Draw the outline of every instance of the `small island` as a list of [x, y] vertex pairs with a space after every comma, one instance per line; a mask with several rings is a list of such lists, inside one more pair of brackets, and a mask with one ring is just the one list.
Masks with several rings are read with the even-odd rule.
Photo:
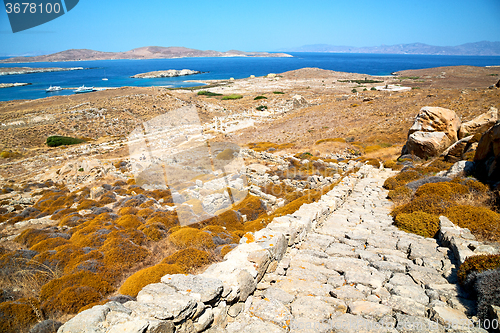
[[31, 85], [31, 83], [0, 83], [0, 88], [6, 88], [15, 87]]
[[6, 67], [4, 68], [0, 68], [0, 75], [11, 75], [28, 74], [37, 73], [50, 72], [69, 71], [78, 70], [82, 70], [85, 68], [81, 67], [61, 68], [53, 67], [55, 68], [42, 68], [20, 67]]
[[192, 75], [198, 74], [202, 73], [200, 71], [188, 70], [190, 69], [175, 70], [171, 69], [171, 70], [158, 71], [154, 71], [145, 73], [138, 74], [130, 77], [133, 78], [159, 78], [176, 77]]

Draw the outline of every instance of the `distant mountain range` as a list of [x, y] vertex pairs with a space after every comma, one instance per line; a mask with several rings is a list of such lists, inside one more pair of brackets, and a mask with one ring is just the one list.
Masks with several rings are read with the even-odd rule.
[[48, 62], [73, 61], [96, 60], [131, 59], [151, 59], [174, 58], [197, 57], [291, 57], [290, 55], [282, 53], [252, 52], [244, 52], [235, 50], [231, 50], [226, 52], [221, 52], [209, 50], [204, 51], [182, 47], [167, 47], [150, 46], [138, 48], [124, 52], [104, 52], [86, 49], [73, 49], [47, 55], [34, 56], [28, 57], [14, 57], [6, 59], [0, 61], [2, 63]]
[[500, 56], [500, 42], [480, 41], [482, 42], [468, 43], [456, 46], [434, 46], [421, 43], [390, 45], [384, 45], [373, 47], [336, 46], [325, 44], [320, 44], [308, 45], [280, 50], [282, 52], [319, 52], [342, 53], [363, 53], [386, 54], [411, 54], [434, 55], [468, 55], [491, 56]]

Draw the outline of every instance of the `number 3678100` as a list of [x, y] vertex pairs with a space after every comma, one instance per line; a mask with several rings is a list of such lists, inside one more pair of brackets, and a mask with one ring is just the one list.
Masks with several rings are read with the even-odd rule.
[[61, 10], [61, 5], [58, 3], [46, 3], [45, 6], [43, 4], [29, 3], [6, 3], [6, 12], [9, 14], [13, 13], [17, 14], [22, 13], [22, 14], [49, 13], [47, 14], [54, 13], [58, 14]]

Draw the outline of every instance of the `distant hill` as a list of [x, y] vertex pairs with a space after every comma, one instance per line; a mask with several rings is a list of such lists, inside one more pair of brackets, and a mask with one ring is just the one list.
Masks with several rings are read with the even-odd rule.
[[390, 45], [384, 45], [373, 47], [336, 46], [325, 44], [317, 44], [279, 50], [283, 52], [320, 52], [343, 53], [363, 53], [386, 54], [414, 54], [437, 55], [468, 55], [491, 56], [500, 56], [500, 42], [480, 41], [482, 42], [468, 43], [456, 46], [434, 46], [421, 43]]
[[182, 47], [167, 47], [149, 46], [134, 49], [124, 52], [104, 52], [87, 49], [72, 49], [52, 54], [46, 55], [27, 57], [14, 57], [6, 59], [0, 61], [2, 63], [48, 62], [73, 61], [96, 60], [129, 59], [150, 59], [173, 58], [196, 57], [291, 57], [290, 55], [282, 53], [252, 52], [245, 52], [233, 50], [225, 52], [221, 52], [209, 50], [199, 50]]

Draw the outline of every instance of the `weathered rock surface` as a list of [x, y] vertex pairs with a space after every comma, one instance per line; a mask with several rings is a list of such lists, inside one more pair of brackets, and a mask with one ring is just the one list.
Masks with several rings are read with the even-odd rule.
[[476, 169], [475, 172], [478, 178], [493, 184], [500, 181], [500, 122], [498, 122], [490, 129], [484, 133], [479, 142], [474, 159]]
[[417, 132], [412, 132], [409, 136], [403, 151], [403, 154], [410, 154], [415, 155], [421, 158], [426, 158], [436, 156], [443, 152], [453, 141], [447, 136], [445, 132], [431, 132], [415, 131]]
[[409, 130], [408, 135], [417, 132], [441, 132], [445, 133], [452, 143], [458, 140], [458, 131], [462, 122], [455, 112], [455, 111], [439, 107], [431, 107], [427, 106], [422, 108], [416, 117], [412, 126]]
[[133, 78], [157, 78], [174, 77], [185, 76], [197, 74], [201, 73], [200, 71], [196, 71], [187, 69], [182, 69], [184, 70], [175, 70], [155, 71], [138, 74], [131, 76]]
[[493, 126], [494, 126], [498, 119], [498, 109], [491, 107], [489, 111], [477, 117], [470, 121], [461, 124], [458, 134], [458, 138], [461, 139], [471, 135], [476, 135], [474, 134], [480, 133], [480, 134], [484, 133]]

